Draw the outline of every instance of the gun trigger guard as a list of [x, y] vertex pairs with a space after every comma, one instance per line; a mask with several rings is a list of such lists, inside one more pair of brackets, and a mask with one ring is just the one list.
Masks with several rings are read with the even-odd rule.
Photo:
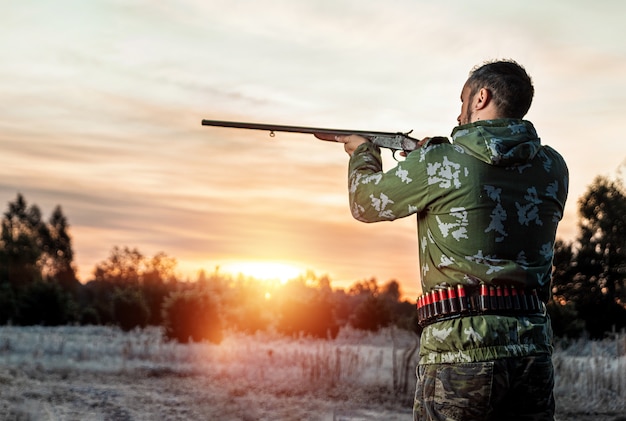
[[393, 150], [392, 154], [393, 158], [396, 162], [401, 162], [404, 160], [402, 159], [398, 159], [397, 155], [396, 154], [400, 153], [403, 151], [395, 149], [397, 150]]

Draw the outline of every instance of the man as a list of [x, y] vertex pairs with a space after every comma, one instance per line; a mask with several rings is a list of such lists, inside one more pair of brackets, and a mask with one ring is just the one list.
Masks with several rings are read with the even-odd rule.
[[473, 69], [462, 90], [459, 124], [452, 132], [452, 143], [423, 139], [420, 149], [412, 152], [391, 171], [383, 172], [379, 149], [360, 136], [340, 137], [349, 156], [349, 186], [351, 210], [354, 217], [363, 222], [388, 221], [416, 214], [423, 294], [418, 300], [418, 316], [422, 330], [414, 410], [414, 420], [554, 420], [554, 412], [551, 328], [544, 306], [549, 298], [553, 251], [557, 226], [562, 217], [568, 189], [568, 170], [562, 157], [552, 148], [542, 145], [532, 124], [522, 119], [530, 107], [534, 91], [531, 79], [523, 68], [514, 61], [494, 61]]

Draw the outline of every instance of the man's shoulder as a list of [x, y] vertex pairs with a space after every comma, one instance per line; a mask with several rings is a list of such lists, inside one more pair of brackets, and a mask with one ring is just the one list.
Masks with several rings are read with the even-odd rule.
[[542, 145], [540, 151], [547, 157], [553, 161], [558, 163], [561, 168], [565, 171], [567, 171], [567, 164], [562, 154], [552, 147], [548, 145]]

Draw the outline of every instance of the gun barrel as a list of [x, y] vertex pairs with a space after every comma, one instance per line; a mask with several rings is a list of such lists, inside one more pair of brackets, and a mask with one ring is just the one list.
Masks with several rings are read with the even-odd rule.
[[243, 122], [212, 120], [202, 119], [202, 125], [207, 126], [213, 126], [231, 128], [250, 129], [267, 131], [272, 132], [287, 132], [313, 134], [346, 135], [354, 134], [364, 136], [364, 137], [406, 135], [401, 133], [381, 132], [372, 131], [352, 130], [338, 129], [320, 128], [297, 126], [266, 124]]

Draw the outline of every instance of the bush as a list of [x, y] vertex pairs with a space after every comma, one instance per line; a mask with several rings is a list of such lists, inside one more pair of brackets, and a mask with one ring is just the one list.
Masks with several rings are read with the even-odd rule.
[[80, 315], [79, 322], [82, 325], [97, 325], [101, 324], [101, 322], [98, 311], [93, 307], [90, 306], [82, 308]]
[[220, 343], [223, 338], [222, 325], [216, 301], [206, 292], [200, 292], [192, 290], [173, 292], [165, 299], [162, 310], [162, 314], [165, 330], [165, 334], [168, 339], [172, 339], [185, 344], [191, 340], [195, 342], [207, 340], [213, 343]]
[[381, 297], [369, 296], [358, 305], [350, 321], [350, 324], [357, 329], [375, 332], [381, 328], [389, 325], [391, 321], [391, 314], [386, 302]]
[[114, 321], [125, 331], [129, 331], [137, 327], [142, 328], [146, 326], [150, 316], [150, 312], [147, 304], [143, 296], [140, 291], [130, 288], [125, 289], [116, 289], [112, 302]]
[[318, 338], [334, 338], [338, 335], [339, 327], [335, 319], [332, 302], [322, 297], [316, 297], [309, 302], [295, 299], [291, 299], [284, 302], [281, 308], [280, 319], [278, 326], [279, 331], [289, 335], [295, 336], [302, 334]]

